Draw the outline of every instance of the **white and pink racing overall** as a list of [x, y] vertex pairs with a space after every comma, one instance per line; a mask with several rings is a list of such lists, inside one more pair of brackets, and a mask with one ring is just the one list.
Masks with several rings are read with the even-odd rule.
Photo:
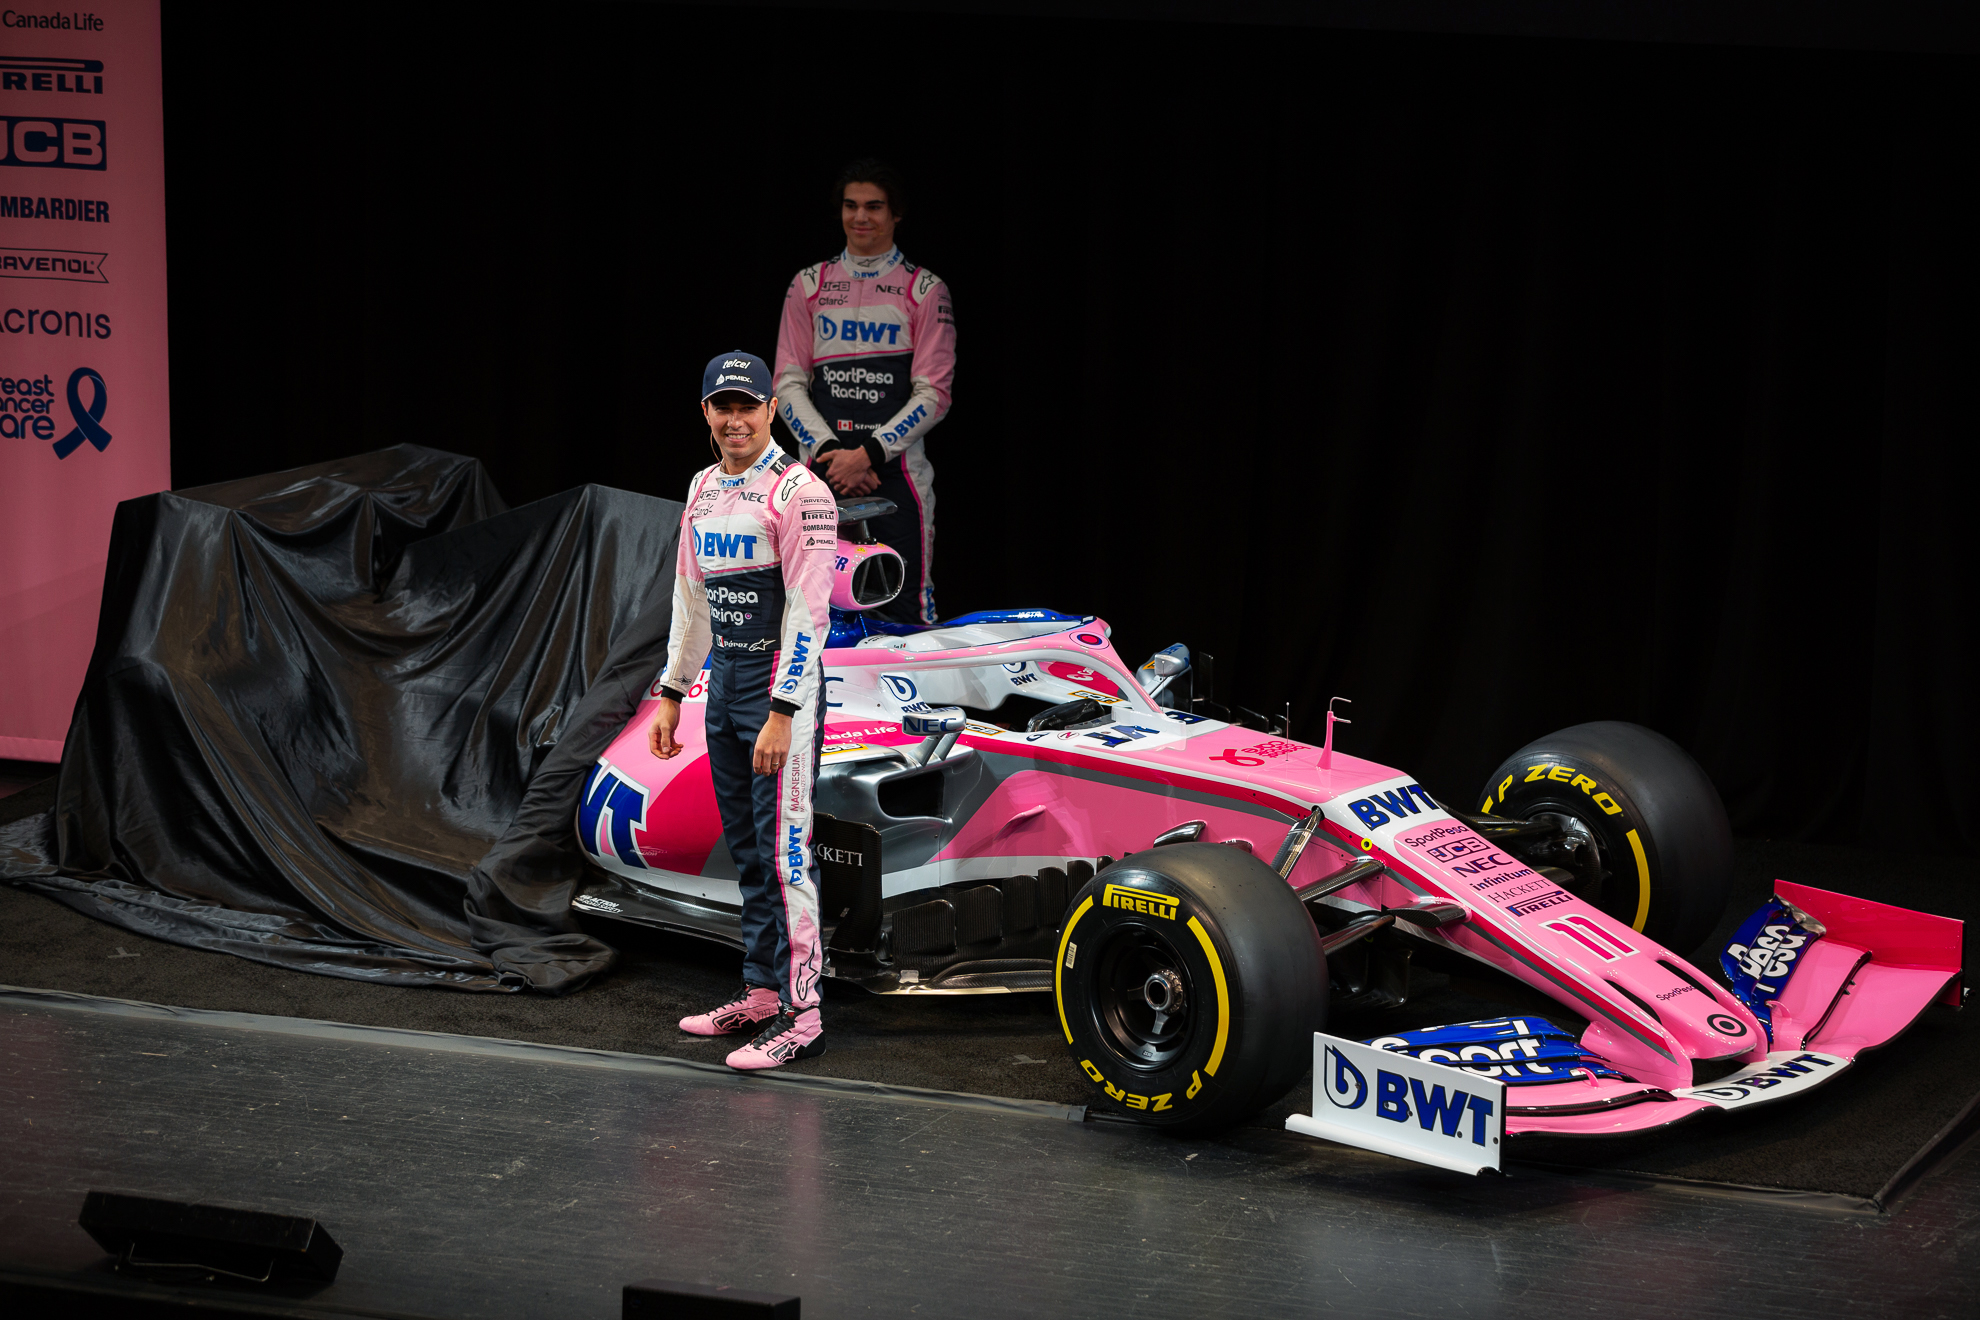
[[[683, 516], [668, 658], [660, 683], [675, 700], [683, 700], [706, 658], [709, 674], [706, 728], [708, 756], [725, 842], [737, 868], [741, 893], [746, 985], [774, 990], [791, 1012], [819, 1007], [821, 950], [817, 870], [811, 847], [813, 792], [823, 737], [823, 651], [830, 632], [829, 610], [838, 508], [825, 483], [770, 444], [746, 472], [730, 477], [716, 464], [694, 478]], [[780, 775], [754, 774], [753, 743], [772, 710], [792, 718], [790, 755]]]
[[896, 503], [898, 513], [869, 522], [871, 532], [903, 555], [908, 589], [892, 604], [874, 612], [903, 623], [936, 623], [931, 557], [935, 530], [933, 472], [925, 451], [926, 435], [949, 410], [955, 359], [955, 327], [948, 286], [931, 272], [907, 263], [897, 247], [877, 257], [841, 256], [798, 272], [787, 291], [774, 363], [779, 413], [797, 441], [807, 465], [832, 448], [865, 448], [881, 484], [875, 493]]

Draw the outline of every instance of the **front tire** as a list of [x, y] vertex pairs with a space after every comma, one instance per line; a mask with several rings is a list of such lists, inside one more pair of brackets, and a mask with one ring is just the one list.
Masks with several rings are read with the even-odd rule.
[[1281, 877], [1249, 853], [1225, 844], [1176, 844], [1130, 856], [1090, 880], [1075, 898], [1062, 934], [1055, 971], [1055, 990], [1061, 1023], [1073, 1057], [1108, 1103], [1140, 1122], [1181, 1132], [1213, 1130], [1235, 1124], [1284, 1095], [1311, 1067], [1313, 1033], [1325, 1026], [1328, 984], [1316, 925]]
[[1481, 812], [1524, 819], [1553, 815], [1577, 823], [1596, 843], [1605, 877], [1583, 898], [1683, 957], [1689, 957], [1722, 917], [1732, 881], [1732, 848], [1729, 824], [1716, 789], [1697, 763], [1671, 740], [1640, 725], [1609, 721], [1575, 725], [1532, 742], [1502, 763], [1485, 784]]

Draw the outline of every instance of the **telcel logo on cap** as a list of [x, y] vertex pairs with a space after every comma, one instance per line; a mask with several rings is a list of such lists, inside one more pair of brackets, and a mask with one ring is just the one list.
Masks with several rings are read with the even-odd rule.
[[748, 359], [727, 359], [722, 365], [726, 368], [742, 368], [746, 369], [752, 367], [753, 363]]

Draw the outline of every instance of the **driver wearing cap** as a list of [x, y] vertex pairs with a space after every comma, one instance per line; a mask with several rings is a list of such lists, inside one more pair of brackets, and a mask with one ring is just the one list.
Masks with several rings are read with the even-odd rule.
[[719, 461], [694, 477], [683, 516], [668, 656], [649, 739], [652, 753], [663, 761], [679, 754], [680, 704], [707, 656], [707, 753], [726, 844], [739, 872], [745, 954], [742, 993], [721, 1007], [680, 1020], [682, 1030], [699, 1035], [752, 1033], [753, 1039], [726, 1057], [731, 1068], [762, 1069], [821, 1054], [818, 870], [810, 848], [814, 783], [823, 741], [823, 650], [830, 633], [829, 607], [838, 513], [832, 494], [808, 469], [787, 459], [770, 438], [776, 405], [768, 364], [757, 355], [737, 351], [716, 356], [704, 370], [702, 409]]

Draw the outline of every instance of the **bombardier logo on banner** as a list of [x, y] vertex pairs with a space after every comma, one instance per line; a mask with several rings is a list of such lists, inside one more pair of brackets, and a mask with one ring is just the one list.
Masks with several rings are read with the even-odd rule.
[[13, 641], [16, 680], [0, 686], [0, 758], [57, 761], [93, 644], [112, 520], [118, 502], [168, 489], [170, 476], [162, 98], [159, 7], [155, 0], [110, 0], [87, 12], [64, 13], [62, 23], [24, 22], [0, 26], [0, 627]]

